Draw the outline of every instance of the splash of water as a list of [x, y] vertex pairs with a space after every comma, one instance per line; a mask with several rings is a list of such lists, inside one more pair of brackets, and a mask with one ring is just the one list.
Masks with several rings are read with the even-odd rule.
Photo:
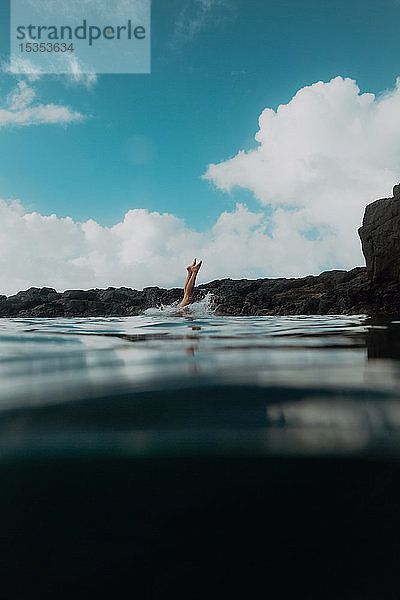
[[178, 302], [175, 302], [169, 305], [162, 305], [159, 307], [152, 307], [145, 310], [144, 314], [148, 316], [177, 316], [182, 315], [205, 316], [213, 314], [213, 295], [209, 291], [204, 298], [189, 305], [183, 308], [178, 308]]

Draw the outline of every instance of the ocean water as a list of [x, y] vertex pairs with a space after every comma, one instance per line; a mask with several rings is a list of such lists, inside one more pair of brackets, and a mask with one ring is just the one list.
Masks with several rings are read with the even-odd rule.
[[0, 319], [0, 457], [65, 453], [116, 455], [120, 456], [275, 455], [335, 456], [396, 455], [400, 442], [400, 399], [399, 322], [374, 322], [363, 315], [224, 317], [213, 315], [208, 298], [179, 313], [175, 306], [148, 310], [142, 315], [123, 318]]
[[351, 600], [398, 599], [400, 463], [399, 322], [372, 321], [363, 315], [268, 317], [220, 317], [211, 313], [209, 299], [179, 313], [175, 306], [148, 310], [145, 314], [128, 318], [0, 319], [0, 507], [1, 597], [54, 599], [131, 597], [143, 600], [217, 600], [317, 598]]

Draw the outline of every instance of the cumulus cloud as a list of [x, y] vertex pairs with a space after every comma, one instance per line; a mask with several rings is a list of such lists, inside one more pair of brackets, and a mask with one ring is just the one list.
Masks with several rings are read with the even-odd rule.
[[210, 164], [204, 176], [220, 189], [229, 192], [236, 186], [250, 190], [263, 207], [268, 206], [271, 213], [268, 219], [272, 243], [264, 248], [273, 254], [265, 257], [265, 274], [283, 274], [302, 275], [319, 272], [323, 268], [348, 268], [363, 263], [357, 231], [361, 221], [365, 205], [379, 197], [390, 196], [392, 186], [400, 180], [400, 78], [394, 90], [377, 97], [370, 93], [361, 93], [355, 82], [348, 78], [337, 77], [326, 83], [320, 82], [300, 89], [288, 104], [279, 106], [276, 111], [266, 107], [259, 119], [259, 129], [255, 137], [259, 145], [255, 150], [240, 151], [232, 158], [218, 164]]
[[55, 215], [45, 216], [35, 212], [27, 212], [19, 201], [0, 201], [0, 293], [8, 294], [33, 286], [51, 286], [57, 289], [120, 286], [124, 285], [140, 289], [146, 285], [181, 286], [185, 277], [185, 266], [196, 256], [205, 260], [200, 279], [205, 281], [224, 276], [239, 277], [245, 274], [250, 277], [259, 275], [261, 270], [269, 266], [267, 255], [273, 241], [265, 230], [263, 213], [253, 213], [240, 204], [231, 212], [224, 212], [210, 230], [201, 233], [191, 230], [184, 221], [171, 214], [150, 212], [145, 209], [132, 209], [127, 212], [122, 221], [112, 227], [104, 227], [92, 219], [81, 224], [70, 218], [60, 218]]
[[0, 108], [0, 127], [9, 126], [28, 126], [42, 124], [67, 124], [76, 121], [80, 121], [84, 119], [83, 115], [65, 106], [53, 104], [45, 104], [35, 103], [36, 92], [24, 81], [19, 81], [17, 85], [7, 97], [5, 107]]
[[[184, 268], [195, 256], [204, 260], [199, 282], [222, 277], [300, 276], [331, 268], [350, 268], [363, 263], [357, 232], [365, 205], [376, 198], [391, 194], [391, 186], [400, 180], [400, 81], [395, 89], [377, 98], [372, 94], [361, 94], [354, 81], [338, 77], [327, 83], [320, 82], [300, 90], [290, 102], [274, 111], [268, 108], [261, 114], [257, 136], [258, 149], [247, 152], [240, 152], [230, 160], [208, 167], [205, 177], [227, 193], [236, 186], [251, 190], [260, 203], [259, 209], [253, 212], [241, 204], [222, 213], [211, 228], [202, 232], [194, 231], [175, 215], [138, 209], [129, 210], [121, 221], [112, 227], [105, 227], [93, 220], [81, 223], [54, 215], [46, 216], [26, 211], [19, 201], [0, 201], [0, 293], [12, 293], [31, 286], [51, 286], [59, 289], [116, 286], [124, 285], [139, 288], [149, 285], [181, 286], [185, 273]], [[34, 96], [29, 86], [21, 86], [8, 97], [9, 112], [21, 113], [33, 106]]]

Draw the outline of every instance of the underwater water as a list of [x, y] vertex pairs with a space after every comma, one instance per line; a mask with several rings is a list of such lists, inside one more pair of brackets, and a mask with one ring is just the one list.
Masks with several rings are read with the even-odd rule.
[[0, 319], [0, 453], [6, 456], [15, 453], [69, 450], [80, 452], [106, 452], [138, 455], [215, 453], [266, 454], [303, 453], [307, 454], [388, 453], [395, 451], [400, 441], [400, 374], [398, 322], [376, 324], [362, 315], [351, 316], [217, 317], [209, 310], [209, 300], [205, 299], [178, 314], [175, 307], [150, 309], [140, 316], [117, 318]]
[[0, 507], [1, 597], [26, 599], [37, 593], [42, 599], [115, 598], [207, 600], [320, 598], [336, 600], [398, 599], [400, 543], [400, 434], [400, 363], [399, 322], [374, 321], [363, 316], [220, 317], [211, 312], [207, 299], [178, 314], [175, 306], [149, 310], [144, 314], [130, 318], [0, 319]]

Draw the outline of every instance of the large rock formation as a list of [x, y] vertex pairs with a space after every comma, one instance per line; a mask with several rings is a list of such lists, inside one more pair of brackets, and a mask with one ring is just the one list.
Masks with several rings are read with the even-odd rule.
[[368, 313], [379, 313], [395, 315], [400, 315], [400, 184], [393, 187], [393, 197], [380, 199], [368, 205], [365, 210], [362, 227], [358, 229], [366, 262], [368, 279], [370, 291], [370, 304]]
[[[195, 293], [195, 299], [200, 300], [208, 294], [216, 314], [225, 315], [363, 314], [400, 314], [400, 184], [393, 189], [393, 197], [375, 201], [366, 207], [363, 224], [359, 231], [367, 267], [357, 267], [349, 271], [337, 270], [324, 272], [319, 275], [300, 278], [287, 278], [247, 280], [222, 279], [198, 286]], [[177, 288], [168, 290], [156, 287], [149, 287], [141, 291], [125, 287], [119, 288], [110, 287], [104, 290], [70, 290], [60, 293], [51, 288], [31, 288], [9, 297], [0, 296], [0, 317], [124, 316], [138, 315], [148, 308], [177, 303], [182, 297], [182, 290]]]
[[400, 185], [396, 185], [393, 189], [393, 197], [380, 199], [368, 205], [365, 210], [362, 227], [358, 229], [366, 262], [368, 276], [373, 285], [383, 285], [399, 281], [400, 275]]

